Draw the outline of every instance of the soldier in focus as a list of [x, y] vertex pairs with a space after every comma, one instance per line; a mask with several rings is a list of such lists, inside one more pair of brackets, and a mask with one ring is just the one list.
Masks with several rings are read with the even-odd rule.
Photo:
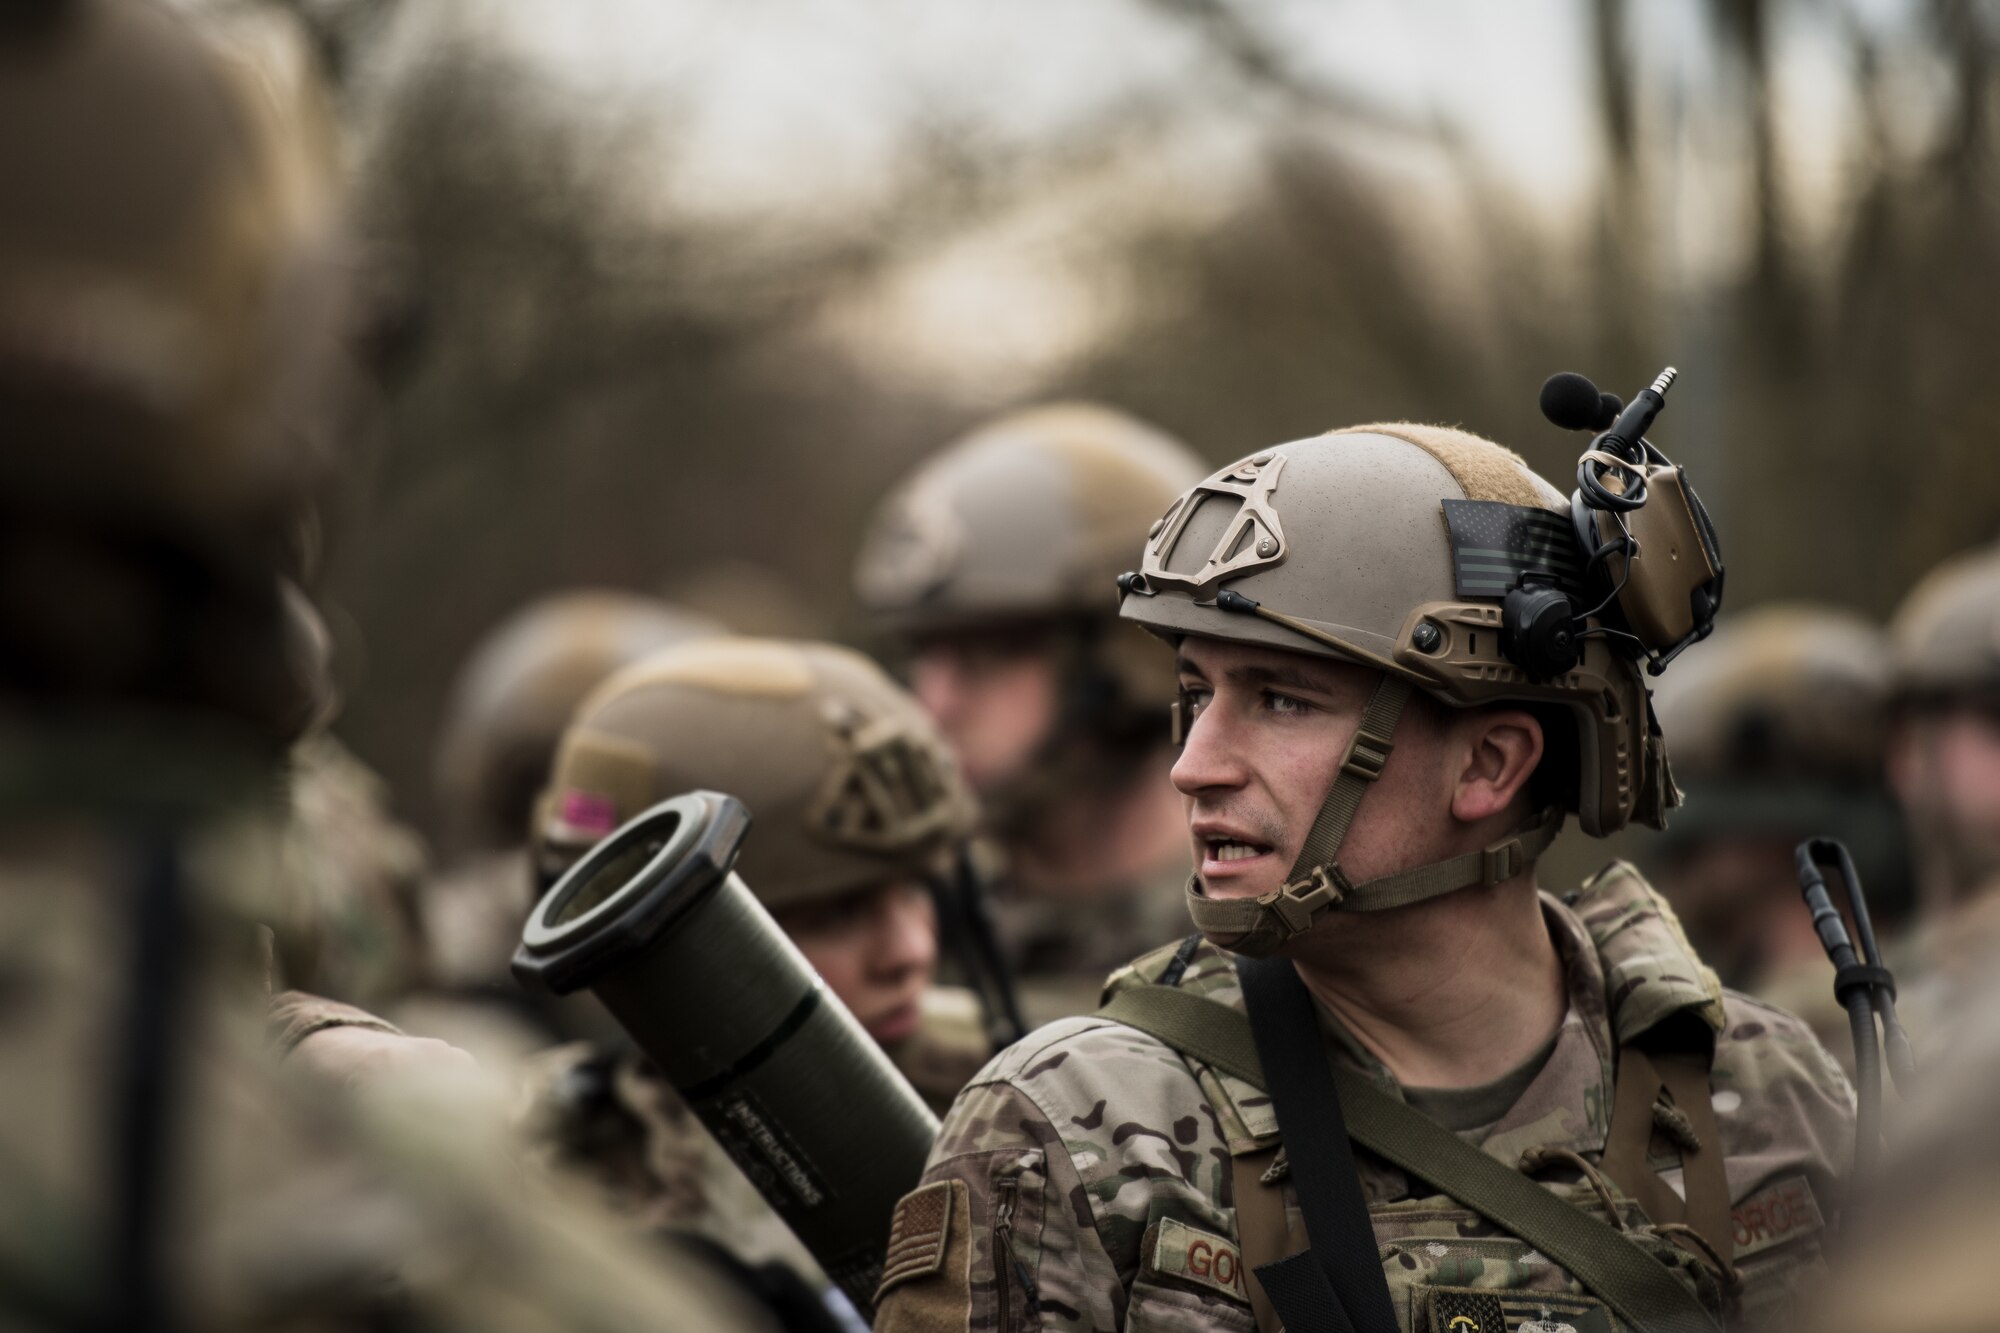
[[[1186, 743], [1172, 770], [1196, 871], [1184, 897], [1199, 934], [1143, 957], [1111, 979], [1105, 1012], [1044, 1027], [989, 1065], [948, 1114], [922, 1185], [899, 1205], [876, 1329], [1277, 1329], [1276, 1282], [1319, 1263], [1366, 1288], [1381, 1271], [1381, 1319], [1410, 1330], [1790, 1327], [1798, 1290], [1817, 1279], [1853, 1137], [1851, 1089], [1794, 1017], [1723, 988], [1688, 945], [1670, 907], [1631, 867], [1618, 862], [1562, 898], [1538, 891], [1533, 864], [1570, 814], [1593, 836], [1662, 819], [1675, 796], [1637, 662], [1599, 636], [1583, 639], [1575, 667], [1534, 681], [1503, 639], [1500, 595], [1463, 582], [1441, 509], [1471, 500], [1520, 568], [1542, 567], [1571, 528], [1570, 505], [1509, 450], [1453, 429], [1392, 423], [1285, 444], [1231, 464], [1176, 501], [1148, 540], [1121, 613], [1174, 644]], [[1328, 1063], [1355, 1145], [1316, 1117], [1280, 1124], [1265, 1037], [1243, 1019], [1250, 988], [1294, 1006], [1289, 1069]], [[1357, 1236], [1304, 1235], [1302, 1163], [1331, 1158], [1311, 1197], [1347, 1186]]]
[[1674, 907], [1697, 951], [1729, 985], [1804, 1012], [1812, 1001], [1827, 1011], [1836, 1051], [1846, 1046], [1846, 1016], [1833, 1002], [1826, 954], [1800, 901], [1794, 850], [1806, 838], [1837, 835], [1856, 855], [1878, 931], [1888, 936], [1909, 916], [1907, 850], [1898, 813], [1882, 776], [1888, 729], [1889, 657], [1886, 636], [1857, 615], [1811, 604], [1778, 604], [1723, 618], [1710, 639], [1660, 678], [1655, 703], [1663, 732], [1673, 739], [1674, 775], [1684, 800], [1650, 858], [1651, 877]]
[[[976, 810], [949, 752], [915, 702], [865, 657], [834, 645], [721, 637], [654, 654], [615, 675], [588, 698], [563, 736], [548, 790], [539, 803], [533, 839], [540, 877], [549, 885], [621, 824], [673, 794], [706, 787], [743, 800], [754, 820], [736, 869], [814, 968], [933, 1108], [943, 1109], [993, 1052], [973, 993], [935, 986], [939, 931], [932, 898], [973, 826]], [[565, 1045], [542, 1058], [529, 1126], [556, 1164], [594, 1176], [621, 1210], [645, 1224], [696, 1228], [750, 1263], [777, 1261], [815, 1273], [805, 1253], [652, 1066], [622, 1042]]]
[[[301, 667], [281, 576], [297, 570], [297, 538], [337, 457], [344, 368], [341, 270], [324, 198], [307, 189], [318, 146], [293, 134], [313, 117], [294, 67], [249, 63], [234, 25], [220, 31], [143, 0], [71, 0], [8, 8], [0, 36], [0, 510], [0, 944], [0, 1322], [17, 1329], [361, 1330], [389, 1327], [511, 1330], [772, 1327], [690, 1252], [640, 1258], [594, 1220], [528, 1194], [491, 1152], [499, 1123], [461, 1083], [353, 1104], [282, 1076], [263, 1045], [267, 954], [259, 924], [272, 914], [284, 754], [324, 706], [317, 676]], [[262, 50], [287, 41], [281, 16], [247, 16]]]
[[398, 1007], [397, 1016], [406, 1026], [449, 1036], [492, 1060], [523, 1054], [551, 1036], [577, 1037], [582, 1006], [537, 1003], [519, 989], [506, 969], [539, 889], [524, 839], [536, 796], [548, 781], [558, 742], [579, 704], [611, 674], [657, 650], [721, 632], [717, 624], [652, 597], [612, 590], [572, 590], [548, 595], [515, 612], [481, 638], [468, 655], [448, 696], [436, 756], [436, 789], [448, 865], [423, 886], [419, 900], [429, 993]]
[[991, 421], [932, 456], [899, 485], [870, 522], [854, 581], [861, 606], [907, 658], [910, 685], [952, 746], [982, 803], [996, 854], [986, 876], [996, 883], [994, 914], [1030, 1023], [1089, 1010], [1107, 970], [1177, 932], [1182, 840], [1166, 771], [1171, 762], [1158, 711], [1171, 694], [1172, 676], [1140, 632], [1116, 622], [1109, 590], [1136, 542], [1170, 499], [1198, 479], [1205, 467], [1183, 444], [1122, 413], [1089, 404], [1061, 404], [1022, 410]]

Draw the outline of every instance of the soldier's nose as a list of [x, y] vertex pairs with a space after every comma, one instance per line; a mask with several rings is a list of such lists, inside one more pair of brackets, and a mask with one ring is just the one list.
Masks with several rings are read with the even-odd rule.
[[1228, 726], [1213, 708], [1194, 718], [1187, 731], [1185, 743], [1171, 770], [1171, 779], [1177, 790], [1186, 795], [1241, 786], [1246, 779], [1246, 773]]

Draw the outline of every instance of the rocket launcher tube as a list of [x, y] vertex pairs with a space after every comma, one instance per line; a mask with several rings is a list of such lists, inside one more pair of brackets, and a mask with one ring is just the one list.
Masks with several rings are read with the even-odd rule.
[[862, 1315], [870, 1316], [895, 1204], [918, 1180], [939, 1125], [921, 1099], [730, 868], [750, 819], [739, 801], [714, 792], [693, 792], [669, 800], [637, 816], [595, 847], [541, 899], [528, 922], [512, 968], [522, 983], [563, 994], [588, 987], [650, 1058]]

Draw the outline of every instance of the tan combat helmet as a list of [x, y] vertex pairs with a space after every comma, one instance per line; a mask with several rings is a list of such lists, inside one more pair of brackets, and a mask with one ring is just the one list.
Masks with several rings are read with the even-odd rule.
[[0, 34], [0, 192], [0, 400], [14, 447], [0, 450], [0, 491], [35, 496], [35, 503], [169, 525], [259, 555], [290, 538], [301, 504], [334, 461], [329, 407], [345, 371], [342, 292], [354, 275], [342, 271], [334, 204], [337, 181], [332, 124], [302, 39], [290, 29], [199, 29], [157, 5], [51, 0], [9, 19]]
[[1286, 887], [1256, 901], [1223, 902], [1190, 893], [1195, 923], [1219, 943], [1242, 952], [1268, 952], [1334, 910], [1377, 910], [1511, 877], [1533, 862], [1561, 827], [1563, 809], [1551, 809], [1532, 827], [1481, 852], [1355, 886], [1341, 872], [1335, 859], [1356, 805], [1389, 758], [1395, 724], [1413, 688], [1455, 708], [1503, 702], [1542, 707], [1543, 717], [1573, 719], [1574, 751], [1563, 756], [1561, 727], [1552, 732], [1548, 764], [1564, 764], [1575, 778], [1562, 802], [1589, 835], [1608, 835], [1636, 819], [1659, 828], [1675, 794], [1637, 663], [1612, 647], [1593, 615], [1572, 646], [1577, 661], [1562, 672], [1534, 680], [1513, 658], [1502, 598], [1524, 575], [1582, 590], [1569, 503], [1511, 451], [1456, 429], [1400, 423], [1353, 428], [1260, 451], [1217, 472], [1174, 501], [1150, 528], [1139, 571], [1123, 579], [1122, 615], [1170, 639], [1198, 635], [1323, 656], [1377, 669], [1383, 676]]
[[1891, 622], [1894, 692], [1899, 701], [1913, 708], [1959, 701], [2000, 701], [2000, 546], [1992, 546], [1951, 559], [1930, 572], [1908, 595]]
[[[0, 564], [37, 573], [0, 588], [0, 678], [42, 694], [169, 699], [235, 715], [275, 742], [289, 739], [316, 714], [311, 680], [297, 668], [297, 620], [276, 576], [298, 571], [298, 547], [337, 455], [350, 366], [343, 347], [350, 331], [336, 219], [332, 128], [301, 37], [281, 14], [265, 25], [201, 24], [164, 6], [84, 0], [14, 6], [0, 26], [0, 367]], [[178, 635], [149, 634], [153, 623], [176, 625]]]
[[1157, 735], [1156, 705], [1172, 697], [1172, 672], [1142, 636], [1124, 632], [1112, 620], [1114, 578], [1130, 564], [1130, 548], [1165, 505], [1205, 473], [1207, 466], [1182, 443], [1122, 412], [1094, 404], [1064, 403], [1019, 410], [986, 423], [932, 456], [894, 490], [871, 520], [856, 568], [855, 585], [860, 603], [881, 628], [906, 640], [1009, 625], [1046, 625], [1070, 634], [1074, 647], [1063, 727], [1110, 738]]
[[943, 870], [941, 860], [972, 827], [975, 809], [950, 753], [915, 701], [868, 659], [843, 647], [795, 641], [719, 638], [668, 649], [621, 671], [590, 695], [563, 736], [549, 788], [538, 803], [535, 830], [537, 867], [551, 881], [621, 823], [668, 797], [703, 787], [742, 799], [754, 820], [737, 867], [749, 887], [770, 907], [833, 897], [902, 876], [925, 879]]
[[[1661, 727], [1674, 740], [1674, 774], [1685, 801], [1656, 850], [1663, 885], [1706, 956], [1725, 961], [1731, 949], [1721, 942], [1746, 919], [1739, 884], [1675, 871], [1683, 859], [1722, 839], [1764, 840], [1787, 847], [1811, 836], [1836, 836], [1850, 846], [1879, 926], [1891, 923], [1911, 906], [1907, 851], [1900, 819], [1882, 777], [1888, 738], [1890, 667], [1887, 637], [1876, 625], [1851, 612], [1812, 604], [1779, 602], [1720, 620], [1706, 648], [1662, 679], [1654, 700]], [[1776, 886], [1790, 885], [1789, 854]]]
[[1673, 736], [1676, 779], [1689, 791], [1713, 781], [1807, 780], [1866, 785], [1879, 780], [1886, 737], [1890, 668], [1887, 639], [1877, 627], [1854, 613], [1808, 604], [1770, 604], [1720, 621], [1708, 647], [1684, 667], [1663, 679], [1654, 700], [1663, 731]]
[[514, 613], [485, 635], [468, 655], [449, 696], [437, 752], [436, 785], [446, 825], [454, 842], [481, 849], [519, 846], [536, 795], [547, 782], [558, 743], [577, 706], [614, 672], [662, 648], [723, 632], [719, 625], [653, 598], [618, 591], [580, 590], [549, 595]]

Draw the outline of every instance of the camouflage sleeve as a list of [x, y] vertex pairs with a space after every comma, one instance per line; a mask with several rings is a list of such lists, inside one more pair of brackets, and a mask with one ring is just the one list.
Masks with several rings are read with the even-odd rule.
[[303, 1041], [314, 1033], [331, 1027], [356, 1026], [402, 1036], [400, 1029], [385, 1020], [356, 1007], [300, 991], [284, 991], [271, 999], [267, 1014], [267, 1037], [279, 1058], [288, 1055]]
[[1739, 1278], [1733, 1327], [1752, 1331], [1798, 1327], [1801, 1302], [1827, 1278], [1826, 1245], [1840, 1212], [1855, 1139], [1855, 1098], [1845, 1075], [1805, 1023], [1783, 1010], [1728, 991], [1726, 998], [1727, 1024], [1718, 1041], [1713, 1081], [1716, 1119], [1723, 1138]]
[[1125, 1289], [1094, 1225], [1092, 1208], [1075, 1164], [1045, 1112], [1009, 1081], [975, 1083], [958, 1098], [945, 1121], [920, 1187], [899, 1204], [874, 1328], [881, 1333], [941, 1333], [945, 1330], [1059, 1330], [1064, 1333], [1121, 1328]]

